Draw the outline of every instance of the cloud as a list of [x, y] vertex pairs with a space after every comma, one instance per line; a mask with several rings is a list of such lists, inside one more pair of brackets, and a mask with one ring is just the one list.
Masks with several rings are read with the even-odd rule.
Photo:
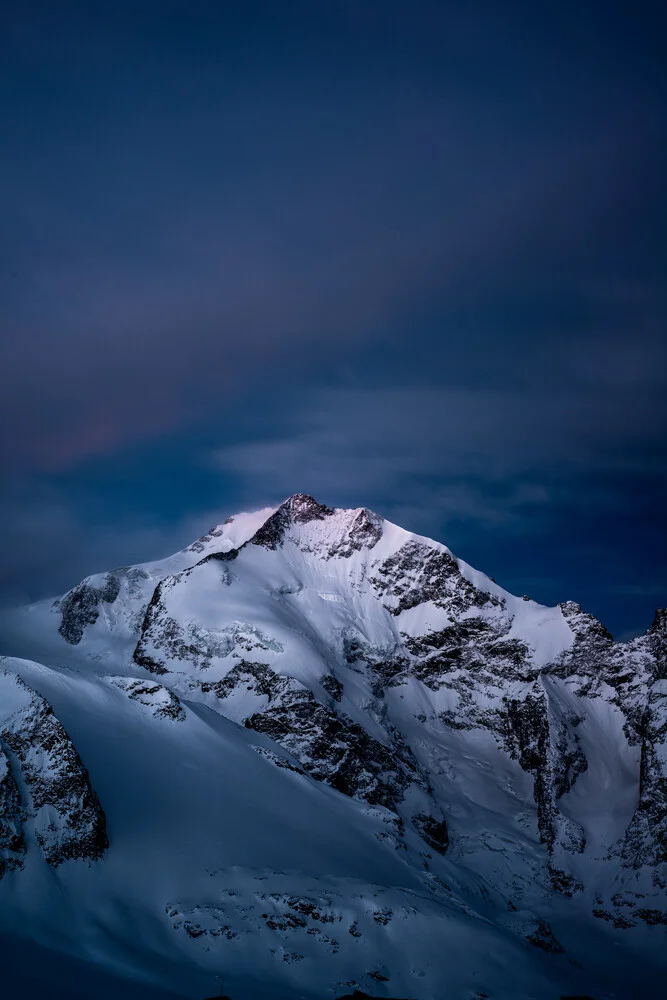
[[426, 384], [317, 388], [280, 397], [264, 414], [263, 425], [274, 429], [213, 450], [209, 460], [234, 487], [240, 503], [273, 502], [295, 491], [306, 491], [338, 505], [366, 504], [414, 530], [438, 536], [455, 522], [468, 536], [477, 529], [537, 535], [566, 510], [620, 517], [630, 502], [639, 512], [652, 496], [632, 497], [632, 483], [654, 492], [654, 505], [664, 493], [665, 431], [667, 424], [666, 365], [657, 363], [664, 349], [649, 335], [640, 365], [632, 354], [632, 365], [626, 363], [627, 330], [621, 336], [582, 336], [573, 344], [563, 337], [560, 355], [548, 341], [525, 356], [507, 359], [499, 371], [506, 385], [473, 388], [434, 383], [434, 373]]
[[[119, 89], [115, 106], [96, 78], [90, 100], [101, 102], [98, 114], [73, 102], [82, 132], [70, 143], [62, 139], [64, 109], [30, 118], [47, 148], [48, 171], [12, 118], [14, 153], [0, 168], [8, 221], [1, 281], [4, 333], [0, 347], [0, 414], [3, 458], [25, 469], [65, 469], [83, 458], [172, 431], [204, 417], [279, 368], [282, 377], [318, 378], [317, 370], [395, 337], [407, 342], [426, 316], [464, 301], [488, 299], [499, 286], [521, 287], [534, 267], [557, 270], [580, 255], [579, 243], [604, 257], [606, 219], [623, 220], [634, 209], [634, 191], [644, 185], [654, 125], [630, 100], [589, 119], [588, 113], [526, 132], [520, 120], [498, 125], [499, 107], [440, 82], [429, 92], [397, 82], [365, 80], [350, 94], [317, 77], [315, 94], [299, 79], [266, 87], [242, 72], [194, 80], [156, 66], [159, 102], [152, 91]], [[631, 123], [636, 142], [625, 141]]]
[[639, 445], [659, 448], [664, 407], [656, 393], [638, 396], [634, 382], [631, 392], [609, 391], [605, 376], [598, 386], [544, 394], [541, 387], [500, 390], [426, 386], [326, 389], [291, 396], [290, 430], [279, 436], [223, 447], [213, 457], [217, 466], [246, 477], [254, 483], [268, 482], [285, 489], [301, 477], [320, 489], [337, 488], [395, 492], [399, 481], [430, 475], [475, 478], [495, 483], [537, 474], [553, 476], [590, 469], [630, 470], [653, 465], [656, 456], [637, 451]]

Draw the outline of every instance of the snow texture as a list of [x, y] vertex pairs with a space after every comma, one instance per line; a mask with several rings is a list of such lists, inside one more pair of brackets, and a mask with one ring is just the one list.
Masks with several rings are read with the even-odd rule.
[[227, 993], [250, 998], [370, 996], [497, 998], [659, 996], [667, 912], [667, 612], [661, 611], [644, 637], [616, 644], [602, 624], [571, 601], [550, 609], [508, 593], [436, 542], [414, 535], [362, 508], [340, 511], [298, 493], [277, 508], [235, 516], [166, 560], [119, 569], [84, 580], [61, 598], [6, 613], [0, 679], [0, 931], [59, 958], [60, 968], [99, 969], [99, 977], [123, 977], [135, 995], [199, 997], [215, 992], [215, 975], [224, 973]]

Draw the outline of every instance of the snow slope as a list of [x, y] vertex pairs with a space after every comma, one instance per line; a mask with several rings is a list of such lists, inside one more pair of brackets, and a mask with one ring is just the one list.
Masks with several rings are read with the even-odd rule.
[[6, 655], [0, 664], [0, 933], [18, 935], [23, 948], [57, 953], [62, 985], [80, 961], [87, 975], [126, 977], [134, 989], [195, 998], [213, 993], [218, 972], [232, 997], [335, 997], [358, 988], [376, 997], [450, 998], [627, 997], [660, 995], [666, 915], [667, 616], [661, 612], [645, 637], [617, 645], [598, 622], [571, 602], [551, 609], [511, 595], [437, 543], [405, 531], [365, 509], [334, 510], [298, 494], [277, 508], [236, 516], [168, 559], [90, 577], [61, 598], [7, 613], [2, 622]]

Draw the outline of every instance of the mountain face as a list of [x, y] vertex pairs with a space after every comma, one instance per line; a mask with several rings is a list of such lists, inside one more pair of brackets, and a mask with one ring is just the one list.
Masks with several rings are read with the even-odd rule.
[[333, 997], [359, 990], [374, 996], [440, 1000], [462, 997], [659, 996], [667, 919], [667, 612], [661, 611], [644, 637], [617, 644], [601, 624], [571, 601], [550, 609], [511, 595], [437, 543], [405, 531], [365, 509], [331, 509], [302, 494], [273, 509], [237, 516], [166, 560], [92, 576], [60, 598], [5, 615], [6, 648], [14, 654], [0, 660], [0, 926], [177, 996], [205, 996], [216, 973], [225, 973], [225, 991], [245, 997]]
[[70, 738], [46, 701], [25, 685], [18, 674], [4, 673], [0, 676], [1, 707], [0, 753], [0, 874], [22, 868], [27, 849], [26, 836], [32, 834], [47, 863], [54, 868], [71, 859], [96, 861], [101, 858], [108, 845], [105, 817], [88, 775]]

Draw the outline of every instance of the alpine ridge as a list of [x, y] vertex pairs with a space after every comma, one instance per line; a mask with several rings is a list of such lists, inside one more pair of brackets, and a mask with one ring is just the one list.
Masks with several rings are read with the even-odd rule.
[[363, 995], [438, 1000], [466, 998], [657, 997], [664, 969], [667, 879], [667, 611], [659, 610], [646, 635], [621, 644], [573, 601], [549, 608], [509, 593], [436, 542], [404, 530], [367, 509], [339, 510], [297, 493], [276, 508], [236, 515], [168, 559], [91, 576], [60, 597], [3, 614], [5, 655], [0, 666], [0, 928], [117, 974], [170, 996], [204, 997], [215, 974], [224, 970], [226, 992], [250, 999]]

